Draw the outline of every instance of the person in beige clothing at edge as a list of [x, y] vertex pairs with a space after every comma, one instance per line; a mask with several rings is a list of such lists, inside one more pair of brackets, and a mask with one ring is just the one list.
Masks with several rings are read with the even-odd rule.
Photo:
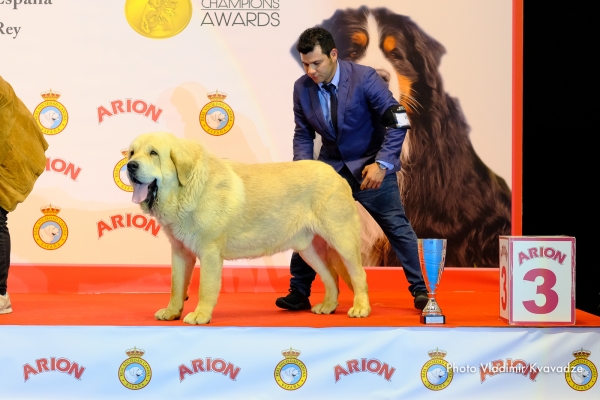
[[0, 314], [7, 314], [12, 312], [12, 305], [7, 290], [7, 281], [10, 264], [11, 240], [7, 224], [7, 214], [15, 210], [19, 202], [23, 202], [32, 190], [35, 182], [44, 170], [46, 162], [45, 152], [48, 146], [43, 134], [32, 114], [17, 96], [11, 85], [0, 76]]

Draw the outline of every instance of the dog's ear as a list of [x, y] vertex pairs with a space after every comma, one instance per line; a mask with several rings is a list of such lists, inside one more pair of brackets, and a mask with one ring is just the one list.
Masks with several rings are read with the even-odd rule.
[[404, 26], [408, 35], [413, 41], [413, 47], [417, 54], [411, 54], [411, 63], [420, 70], [424, 72], [425, 81], [429, 87], [435, 88], [440, 78], [438, 69], [442, 56], [446, 51], [443, 45], [428, 35], [418, 26], [412, 21], [407, 19]]
[[191, 176], [195, 162], [192, 151], [188, 149], [183, 145], [179, 145], [172, 147], [170, 154], [171, 159], [175, 166], [178, 178], [181, 185], [186, 185], [188, 182]]

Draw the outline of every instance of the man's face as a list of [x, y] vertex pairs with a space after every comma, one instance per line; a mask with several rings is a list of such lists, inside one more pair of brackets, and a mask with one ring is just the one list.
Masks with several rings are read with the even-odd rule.
[[317, 45], [312, 52], [305, 54], [300, 53], [302, 63], [306, 74], [316, 83], [329, 83], [335, 74], [337, 65], [337, 49], [332, 49], [329, 57], [322, 53], [321, 45]]

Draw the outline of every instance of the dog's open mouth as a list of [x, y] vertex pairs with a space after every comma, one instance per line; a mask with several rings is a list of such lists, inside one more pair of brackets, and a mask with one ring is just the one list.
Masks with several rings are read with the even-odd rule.
[[149, 209], [151, 209], [157, 197], [158, 188], [156, 179], [150, 183], [142, 183], [137, 180], [133, 178], [132, 180], [133, 186], [133, 195], [132, 200], [135, 204], [139, 204], [145, 201]]

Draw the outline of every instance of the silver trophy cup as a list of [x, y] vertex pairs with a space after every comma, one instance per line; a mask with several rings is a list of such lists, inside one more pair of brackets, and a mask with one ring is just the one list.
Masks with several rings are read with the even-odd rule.
[[445, 317], [435, 298], [445, 263], [446, 247], [447, 242], [446, 239], [418, 239], [418, 249], [421, 269], [427, 289], [429, 299], [427, 304], [421, 313], [420, 322], [424, 324], [445, 324]]

